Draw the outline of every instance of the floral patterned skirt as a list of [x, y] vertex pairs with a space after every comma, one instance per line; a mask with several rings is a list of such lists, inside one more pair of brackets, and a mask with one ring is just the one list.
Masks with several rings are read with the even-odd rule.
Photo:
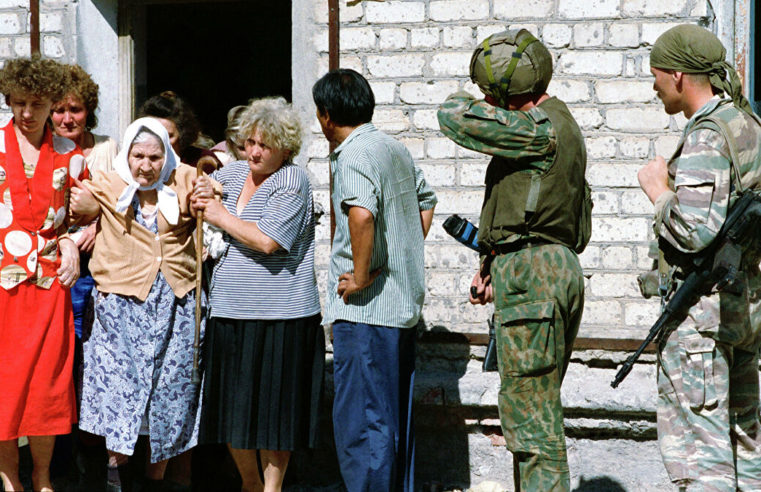
[[[200, 413], [200, 386], [191, 382], [195, 323], [195, 291], [180, 299], [176, 297], [163, 275], [159, 273], [146, 300], [142, 302], [133, 297], [101, 293], [94, 289], [89, 314], [93, 318], [90, 331], [83, 333], [83, 368], [80, 429], [106, 437], [106, 449], [131, 456], [142, 427], [147, 423], [152, 463], [165, 460], [196, 446]], [[201, 332], [205, 329], [202, 321]]]

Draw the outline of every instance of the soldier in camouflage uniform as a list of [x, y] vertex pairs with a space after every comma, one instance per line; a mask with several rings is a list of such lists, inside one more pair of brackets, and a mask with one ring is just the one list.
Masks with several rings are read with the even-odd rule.
[[[738, 294], [723, 291], [701, 297], [682, 320], [675, 321], [659, 344], [658, 375], [658, 436], [664, 463], [672, 481], [684, 491], [761, 491], [761, 427], [759, 423], [759, 348], [761, 340], [761, 279], [758, 254], [752, 253], [742, 259], [740, 276], [746, 288]], [[638, 176], [642, 188], [655, 206], [655, 231], [662, 253], [661, 272], [671, 272], [669, 285], [664, 285], [664, 292], [673, 293], [684, 273], [678, 265], [688, 254], [699, 252], [711, 243], [720, 229], [740, 190], [761, 187], [761, 124], [742, 95], [740, 82], [734, 69], [725, 62], [726, 51], [713, 34], [698, 26], [682, 25], [665, 32], [654, 44], [650, 60], [651, 70], [655, 77], [654, 87], [668, 114], [683, 113], [688, 120], [676, 151], [668, 162], [658, 156], [641, 169]]]
[[442, 133], [460, 145], [493, 156], [486, 171], [484, 204], [481, 212], [478, 242], [483, 251], [491, 252], [481, 258], [481, 268], [472, 281], [470, 303], [494, 302], [498, 362], [501, 384], [498, 399], [501, 422], [508, 449], [513, 453], [515, 490], [528, 491], [568, 491], [570, 487], [560, 389], [580, 323], [584, 294], [584, 281], [577, 255], [588, 242], [591, 202], [585, 180], [586, 152], [580, 129], [563, 102], [545, 93], [552, 74], [552, 60], [547, 48], [526, 30], [502, 32], [489, 37], [475, 50], [471, 62], [471, 78], [487, 96], [481, 101], [462, 91], [449, 96], [437, 113]]

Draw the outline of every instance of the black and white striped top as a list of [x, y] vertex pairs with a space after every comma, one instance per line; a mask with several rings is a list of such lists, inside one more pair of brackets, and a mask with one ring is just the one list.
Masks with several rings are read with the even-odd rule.
[[260, 230], [283, 248], [269, 255], [252, 250], [226, 233], [225, 237], [230, 246], [214, 266], [210, 297], [212, 316], [239, 319], [292, 319], [310, 316], [321, 312], [314, 268], [315, 228], [312, 191], [306, 172], [296, 164], [286, 163], [264, 181], [245, 207], [241, 215], [237, 215], [236, 204], [249, 173], [247, 161], [237, 161], [228, 164], [210, 176], [223, 185], [223, 204], [229, 212], [245, 221], [256, 222]]

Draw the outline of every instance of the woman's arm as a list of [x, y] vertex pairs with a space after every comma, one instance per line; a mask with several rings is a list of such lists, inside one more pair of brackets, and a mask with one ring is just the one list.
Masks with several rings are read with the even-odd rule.
[[61, 263], [57, 272], [59, 281], [64, 287], [68, 288], [72, 287], [78, 278], [80, 273], [79, 254], [79, 250], [73, 241], [67, 237], [61, 237], [58, 242], [58, 246], [60, 253]]
[[70, 196], [69, 203], [70, 213], [77, 215], [82, 223], [88, 223], [93, 221], [100, 213], [100, 205], [91, 192], [78, 180], [74, 179], [75, 186], [70, 189]]
[[261, 231], [255, 222], [245, 221], [229, 213], [225, 207], [219, 202], [213, 199], [205, 198], [196, 198], [194, 201], [194, 207], [198, 210], [203, 210], [204, 214], [204, 220], [224, 230], [231, 236], [246, 246], [252, 249], [267, 254], [271, 254], [281, 248], [279, 244]]

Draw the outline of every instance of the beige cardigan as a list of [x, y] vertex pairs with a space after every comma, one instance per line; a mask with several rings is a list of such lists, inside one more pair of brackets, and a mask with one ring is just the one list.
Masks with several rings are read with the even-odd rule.
[[[146, 299], [157, 274], [161, 271], [177, 297], [183, 297], [195, 287], [195, 246], [194, 235], [196, 220], [190, 214], [188, 198], [192, 191], [192, 182], [196, 175], [196, 169], [184, 164], [179, 164], [166, 183], [178, 196], [180, 213], [177, 226], [170, 226], [160, 212], [157, 217], [159, 234], [156, 235], [136, 222], [133, 208], [129, 207], [125, 213], [117, 213], [115, 209], [118, 198], [127, 185], [115, 172], [105, 173], [97, 170], [91, 181], [85, 183], [100, 204], [101, 210], [92, 256], [89, 267], [97, 289], [101, 292], [135, 297], [142, 301]], [[213, 183], [218, 192], [222, 188], [218, 183]]]

